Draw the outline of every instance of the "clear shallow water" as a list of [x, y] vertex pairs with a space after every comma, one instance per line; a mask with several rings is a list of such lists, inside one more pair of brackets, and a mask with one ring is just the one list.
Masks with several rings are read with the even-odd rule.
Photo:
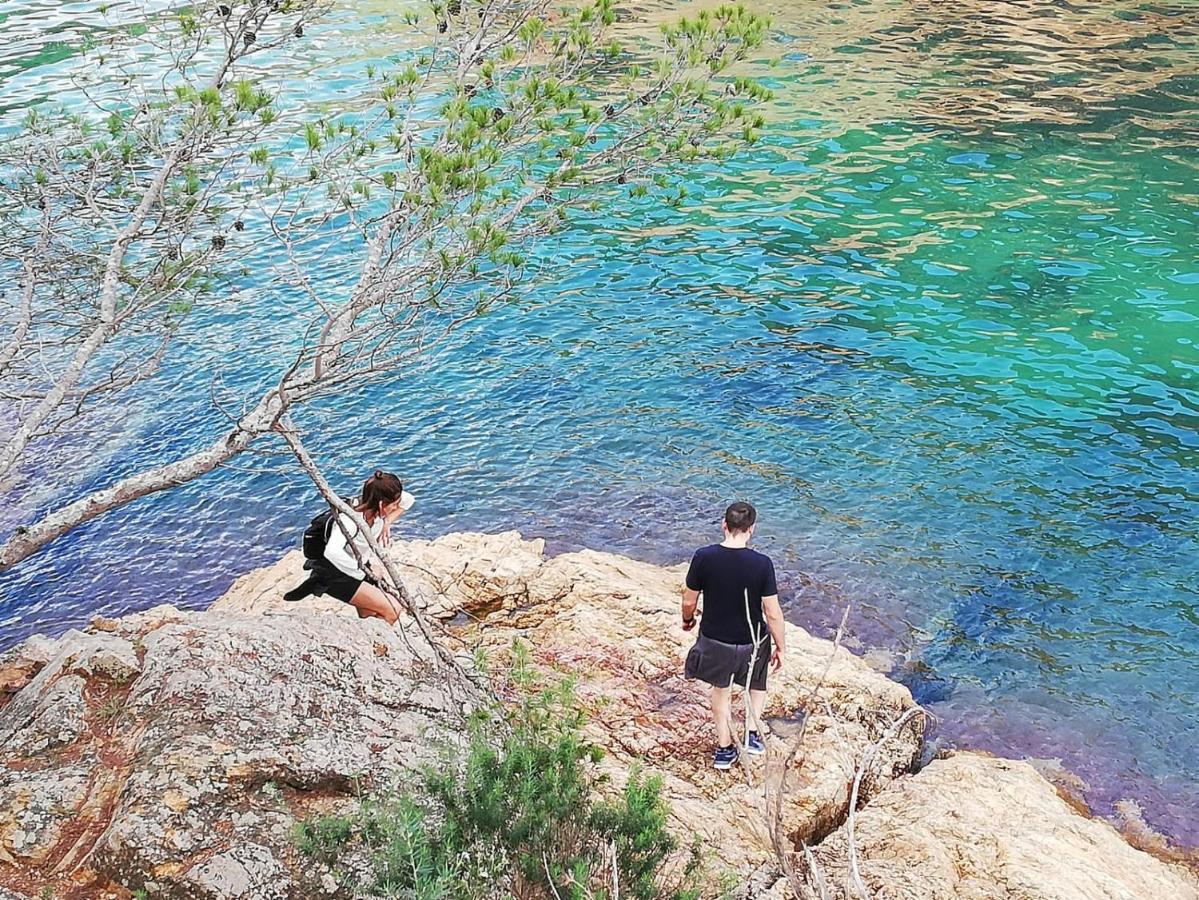
[[[715, 534], [714, 520], [729, 498], [750, 497], [761, 509], [760, 545], [779, 559], [792, 618], [821, 631], [853, 600], [858, 640], [893, 651], [896, 672], [939, 717], [937, 741], [1060, 760], [1090, 784], [1088, 798], [1102, 812], [1119, 798], [1135, 798], [1152, 824], [1189, 845], [1199, 845], [1199, 353], [1199, 189], [1199, 9], [1189, 3], [945, 3], [870, 1], [774, 12], [783, 62], [761, 73], [778, 91], [765, 141], [724, 172], [697, 172], [690, 186], [695, 202], [680, 214], [646, 206], [585, 220], [543, 247], [542, 282], [520, 305], [497, 313], [393, 381], [309, 415], [324, 460], [350, 484], [381, 461], [403, 472], [422, 502], [404, 524], [411, 535], [514, 526], [561, 549], [590, 545], [672, 563]], [[163, 601], [202, 607], [239, 575], [290, 548], [314, 505], [312, 491], [269, 454], [94, 522], [0, 581], [0, 643]], [[195, 318], [158, 382], [123, 410], [49, 449], [34, 471], [33, 507], [203, 444], [222, 425], [208, 398], [218, 366], [230, 395], [252, 390], [289, 343], [285, 310], [302, 299], [268, 292], [249, 278], [238, 311]], [[0, 108], [18, 107], [48, 94], [65, 63], [37, 37], [44, 21], [70, 35], [89, 25], [94, 5], [0, 7]], [[336, 100], [368, 58], [385, 56], [400, 27], [364, 3], [320, 36], [307, 89], [315, 104]], [[341, 276], [327, 260], [316, 271], [331, 285]], [[0, 521], [7, 528], [28, 511], [10, 506]]]

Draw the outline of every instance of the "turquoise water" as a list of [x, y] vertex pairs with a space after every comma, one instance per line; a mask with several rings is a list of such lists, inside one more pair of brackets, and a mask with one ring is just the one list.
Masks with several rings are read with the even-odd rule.
[[[1199, 10], [1191, 3], [867, 2], [774, 9], [781, 65], [758, 71], [778, 92], [762, 144], [724, 170], [693, 173], [692, 204], [679, 213], [648, 206], [606, 211], [543, 244], [536, 288], [388, 381], [306, 416], [324, 462], [349, 484], [384, 462], [402, 472], [422, 502], [405, 523], [410, 534], [515, 526], [562, 549], [588, 545], [674, 562], [711, 536], [724, 502], [749, 497], [761, 509], [760, 546], [778, 559], [790, 617], [821, 632], [852, 602], [857, 643], [889, 652], [894, 670], [939, 717], [936, 741], [1061, 761], [1088, 782], [1087, 798], [1103, 813], [1122, 797], [1137, 801], [1149, 823], [1193, 847], [1199, 838], [1199, 396], [1199, 189]], [[315, 500], [279, 453], [265, 453], [179, 491], [145, 501], [84, 528], [0, 581], [0, 641], [162, 601], [201, 607], [243, 572], [291, 547]], [[158, 380], [113, 417], [98, 418], [46, 451], [2, 519], [4, 526], [81, 488], [206, 443], [225, 420], [210, 404], [213, 374], [224, 371], [217, 395], [234, 399], [260, 385], [292, 341], [286, 312], [304, 301], [248, 277], [237, 311], [195, 317]], [[95, 5], [41, 3], [0, 14], [0, 32], [19, 36], [0, 55], [0, 108], [18, 108], [50, 93]], [[385, 57], [399, 26], [366, 4], [348, 6], [322, 36], [306, 89], [318, 104], [348, 92], [365, 59]], [[337, 283], [337, 260], [313, 261], [316, 278]], [[44, 44], [45, 20], [62, 29], [62, 49]], [[254, 271], [276, 259], [265, 246], [246, 261]]]

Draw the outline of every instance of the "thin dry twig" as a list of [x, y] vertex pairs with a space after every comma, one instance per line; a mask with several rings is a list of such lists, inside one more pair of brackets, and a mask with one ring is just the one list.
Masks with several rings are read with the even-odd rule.
[[858, 863], [858, 857], [855, 839], [856, 814], [862, 782], [875, 757], [888, 742], [898, 735], [907, 722], [918, 716], [926, 716], [925, 711], [920, 706], [913, 706], [905, 711], [883, 734], [869, 749], [855, 771], [848, 808], [846, 826], [850, 879], [855, 890], [862, 900], [871, 900], [871, 896], [862, 879]]
[[[840, 650], [853, 605], [847, 604], [834, 635], [830, 651], [823, 668], [800, 705], [805, 713], [799, 733], [793, 740], [787, 752], [781, 759], [773, 809], [771, 813], [768, 795], [766, 799], [766, 816], [768, 829], [775, 854], [792, 889], [798, 897], [807, 897], [811, 892], [806, 878], [797, 871], [794, 864], [794, 852], [782, 823], [783, 802], [786, 794], [787, 776], [794, 760], [803, 748], [812, 709]], [[805, 843], [801, 843], [806, 871], [815, 885], [819, 900], [828, 900], [827, 881], [817, 861]], [[770, 781], [766, 778], [765, 783], [768, 793]]]

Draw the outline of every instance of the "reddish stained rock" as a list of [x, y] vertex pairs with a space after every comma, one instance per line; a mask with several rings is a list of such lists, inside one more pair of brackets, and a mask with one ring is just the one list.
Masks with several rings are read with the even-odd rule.
[[[84, 882], [88, 898], [144, 887], [152, 896], [198, 900], [304, 898], [330, 895], [328, 873], [297, 854], [291, 833], [298, 814], [279, 799], [280, 784], [315, 798], [333, 796], [345, 806], [380, 773], [398, 773], [435, 758], [440, 747], [457, 739], [461, 711], [444, 691], [434, 691], [411, 674], [423, 667], [418, 644], [379, 623], [308, 614], [276, 616], [224, 612], [160, 615], [142, 618], [149, 630], [137, 635], [127, 627], [94, 634], [71, 632], [58, 642], [55, 654], [0, 715], [0, 883], [17, 888]], [[138, 675], [115, 694], [111, 688], [132, 659]], [[105, 695], [119, 703], [110, 710], [94, 706]], [[29, 768], [31, 754], [39, 754], [40, 768]]]

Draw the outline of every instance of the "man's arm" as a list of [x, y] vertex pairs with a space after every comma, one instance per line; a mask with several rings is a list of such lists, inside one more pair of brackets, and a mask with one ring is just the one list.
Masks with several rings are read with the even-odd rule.
[[767, 626], [772, 637], [773, 647], [771, 661], [776, 671], [781, 668], [783, 656], [785, 652], [785, 632], [783, 615], [777, 594], [762, 597], [762, 607]]
[[690, 631], [695, 625], [695, 618], [699, 594], [703, 589], [703, 561], [702, 550], [695, 553], [686, 573], [682, 590], [682, 625], [684, 631]]
[[688, 631], [695, 626], [695, 616], [698, 602], [699, 592], [684, 586], [682, 590], [682, 608], [683, 630]]

